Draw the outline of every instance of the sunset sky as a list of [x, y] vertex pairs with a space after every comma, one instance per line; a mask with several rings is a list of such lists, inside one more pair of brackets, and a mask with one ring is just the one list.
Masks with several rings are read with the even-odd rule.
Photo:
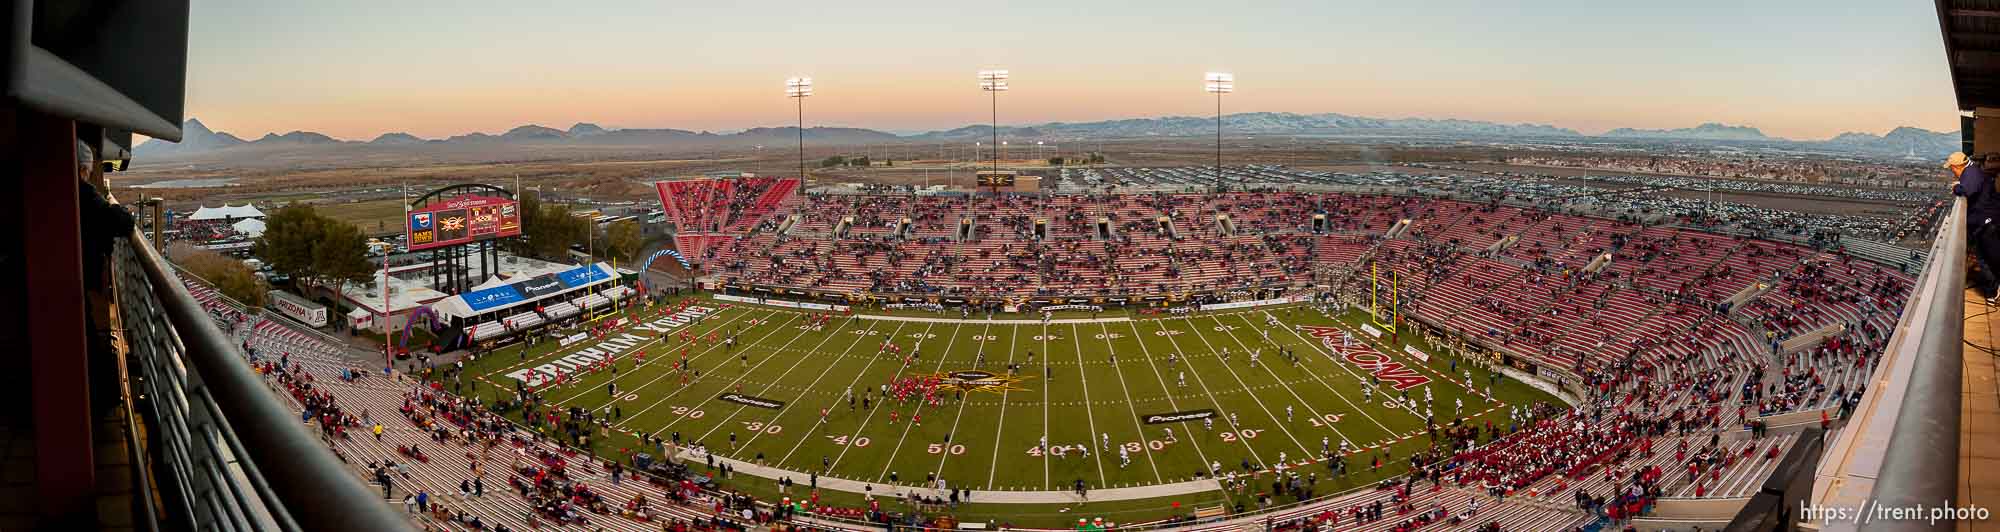
[[987, 106], [974, 75], [981, 68], [1011, 69], [1013, 90], [1000, 98], [1003, 125], [1211, 113], [1214, 101], [1199, 86], [1205, 70], [1236, 73], [1239, 91], [1225, 99], [1226, 112], [1273, 111], [1546, 123], [1594, 134], [1614, 127], [1685, 128], [1706, 121], [1753, 125], [1774, 136], [1820, 139], [1848, 130], [1881, 133], [1899, 125], [1954, 131], [1957, 120], [1933, 5], [1909, 0], [1687, 0], [1676, 2], [1609, 0], [1335, 0], [1250, 2], [1022, 0], [990, 3], [939, 1], [792, 2], [788, 1], [389, 1], [195, 0], [191, 32], [187, 114], [244, 138], [301, 129], [361, 140], [397, 130], [429, 138], [535, 123], [560, 128], [581, 121], [616, 127], [656, 127], [720, 131], [792, 124], [793, 110], [781, 84], [791, 74], [815, 77], [817, 94], [806, 102], [807, 124], [864, 127], [902, 132], [949, 128], [987, 121]]

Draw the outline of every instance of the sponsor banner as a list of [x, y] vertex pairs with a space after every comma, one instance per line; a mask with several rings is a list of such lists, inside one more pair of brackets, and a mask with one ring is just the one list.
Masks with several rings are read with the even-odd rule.
[[482, 312], [486, 310], [522, 301], [525, 300], [512, 285], [504, 285], [491, 288], [469, 292], [461, 296], [469, 308], [475, 312]]
[[1040, 310], [1047, 311], [1082, 310], [1095, 311], [1102, 311], [1102, 306], [1081, 304], [1064, 304], [1062, 305], [1054, 305], [1040, 308]]
[[1269, 299], [1209, 304], [1201, 305], [1201, 310], [1205, 311], [1247, 308], [1303, 302], [1308, 302], [1312, 298], [1308, 295], [1295, 295], [1285, 297]]
[[200, 249], [222, 252], [235, 251], [247, 251], [253, 248], [255, 242], [245, 241], [241, 242], [197, 245], [196, 247]]
[[1361, 325], [1361, 329], [1372, 337], [1380, 339], [1384, 333], [1384, 332], [1370, 324], [1365, 323]]
[[1193, 307], [1182, 306], [1180, 307], [1173, 307], [1168, 310], [1172, 314], [1183, 314], [1190, 313], [1193, 309]]
[[563, 284], [571, 288], [586, 286], [592, 283], [610, 279], [611, 275], [595, 264], [582, 266], [556, 274]]
[[780, 401], [745, 395], [737, 393], [726, 393], [718, 397], [719, 400], [747, 406], [770, 409], [775, 410], [782, 409], [785, 403]]
[[718, 294], [713, 298], [723, 301], [764, 305], [786, 308], [793, 308], [810, 310], [833, 311], [845, 311], [850, 308], [845, 305], [833, 305], [809, 302], [803, 302], [755, 297], [747, 297], [724, 294]]
[[910, 309], [941, 311], [945, 308], [940, 304], [923, 303], [898, 303], [885, 305], [882, 307], [889, 310]]
[[1403, 350], [1411, 356], [1423, 362], [1428, 363], [1430, 360], [1430, 356], [1425, 352], [1414, 347], [1415, 346], [1406, 345]]
[[585, 332], [579, 332], [559, 339], [559, 346], [563, 347], [567, 347], [571, 345], [588, 339], [589, 335]]
[[554, 274], [546, 274], [512, 284], [518, 292], [528, 299], [536, 299], [556, 293], [566, 288]]
[[323, 327], [327, 325], [327, 309], [322, 305], [303, 299], [281, 290], [271, 290], [268, 295], [271, 305], [283, 314], [313, 327]]
[[1142, 422], [1146, 424], [1160, 424], [1195, 421], [1216, 417], [1217, 413], [1213, 408], [1160, 414], [1153, 414], [1141, 416]]

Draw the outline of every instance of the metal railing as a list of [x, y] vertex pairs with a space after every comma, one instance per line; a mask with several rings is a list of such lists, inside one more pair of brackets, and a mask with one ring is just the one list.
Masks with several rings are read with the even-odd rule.
[[[1964, 317], [1964, 280], [1967, 243], [1966, 200], [1956, 197], [1939, 228], [1907, 304], [1868, 383], [1868, 389], [1828, 446], [1816, 473], [1810, 506], [1860, 512], [1872, 508], [1935, 508], [1956, 501], [1958, 488]], [[1949, 520], [1834, 520], [1812, 517], [1820, 530], [1951, 530], [1956, 524]]]
[[[1921, 295], [1929, 319], [1923, 323], [1907, 388], [1915, 392], [1906, 394], [1882, 459], [1881, 470], [1870, 498], [1876, 506], [1900, 508], [1930, 507], [1941, 504], [1949, 507], [1958, 494], [1959, 453], [1963, 371], [1964, 293], [1963, 280], [1967, 242], [1966, 199], [1955, 198], [1935, 241], [1927, 271], [1933, 283], [1919, 288], [1929, 291]], [[1884, 520], [1862, 527], [1866, 530], [1942, 530], [1955, 528], [1954, 521]]]
[[129, 349], [128, 366], [152, 448], [152, 475], [160, 502], [158, 513], [143, 519], [161, 518], [158, 528], [189, 530], [409, 530], [413, 525], [360, 482], [299, 421], [299, 416], [276, 399], [159, 255], [137, 233], [119, 240], [113, 254], [114, 290]]

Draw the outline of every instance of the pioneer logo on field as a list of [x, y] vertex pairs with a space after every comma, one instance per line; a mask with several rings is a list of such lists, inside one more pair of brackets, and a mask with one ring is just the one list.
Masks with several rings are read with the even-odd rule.
[[1216, 411], [1212, 409], [1195, 410], [1142, 416], [1142, 421], [1147, 424], [1160, 424], [1193, 421], [1211, 418], [1217, 415]]
[[723, 401], [749, 406], [776, 410], [782, 408], [785, 402], [767, 399], [735, 393], [726, 393], [717, 398]]

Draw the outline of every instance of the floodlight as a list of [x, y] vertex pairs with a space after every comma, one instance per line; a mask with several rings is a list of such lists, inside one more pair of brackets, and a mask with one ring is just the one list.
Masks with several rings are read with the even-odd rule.
[[1205, 88], [1206, 92], [1221, 94], [1233, 92], [1234, 86], [1234, 75], [1228, 73], [1208, 72], [1205, 77]]

